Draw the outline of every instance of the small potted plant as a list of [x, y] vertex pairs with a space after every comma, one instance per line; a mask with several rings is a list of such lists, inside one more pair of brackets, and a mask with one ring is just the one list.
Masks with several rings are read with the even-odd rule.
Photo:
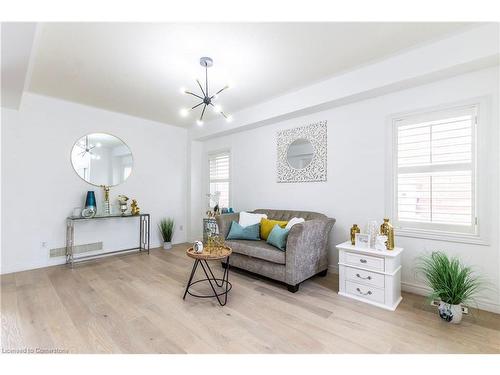
[[444, 252], [433, 252], [432, 254], [421, 257], [417, 267], [417, 271], [425, 276], [426, 284], [433, 290], [429, 296], [430, 299], [440, 299], [440, 304], [438, 310], [439, 316], [445, 321], [457, 324], [462, 320], [462, 304], [470, 302], [482, 284], [478, 277], [474, 276], [471, 268], [462, 264], [458, 258], [449, 258]]
[[165, 218], [160, 220], [159, 226], [160, 232], [162, 236], [164, 242], [163, 247], [166, 251], [172, 248], [172, 242], [171, 244], [173, 234], [174, 224], [174, 220], [171, 218]]

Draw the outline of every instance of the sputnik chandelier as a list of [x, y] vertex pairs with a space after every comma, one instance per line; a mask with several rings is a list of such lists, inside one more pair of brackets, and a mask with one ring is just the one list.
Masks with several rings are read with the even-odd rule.
[[215, 101], [220, 93], [229, 88], [228, 84], [210, 96], [209, 90], [208, 75], [208, 68], [213, 65], [213, 60], [209, 57], [200, 57], [200, 65], [205, 68], [205, 86], [203, 87], [198, 78], [196, 81], [201, 91], [201, 94], [196, 94], [181, 87], [181, 93], [190, 95], [200, 100], [199, 102], [189, 109], [183, 108], [180, 112], [181, 116], [186, 117], [189, 113], [197, 108], [201, 108], [201, 113], [199, 118], [196, 122], [198, 126], [203, 126], [203, 120], [207, 107], [211, 107], [212, 111], [220, 113], [229, 123], [232, 119], [232, 116], [224, 112], [219, 104], [214, 104]]
[[97, 142], [95, 145], [89, 143], [89, 139], [87, 135], [84, 141], [81, 142], [76, 145], [82, 149], [83, 150], [77, 154], [79, 155], [83, 158], [88, 154], [92, 160], [93, 159], [99, 160], [100, 156], [95, 154], [92, 150], [97, 147], [97, 148], [101, 147], [101, 143]]

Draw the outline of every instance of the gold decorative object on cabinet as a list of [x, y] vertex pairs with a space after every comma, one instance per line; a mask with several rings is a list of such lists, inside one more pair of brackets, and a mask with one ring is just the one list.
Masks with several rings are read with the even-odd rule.
[[140, 213], [140, 209], [138, 205], [136, 200], [134, 199], [133, 198], [131, 205], [131, 214], [134, 215], [139, 215]]
[[389, 223], [389, 219], [388, 218], [384, 218], [384, 222], [380, 227], [380, 234], [383, 235], [387, 236], [386, 246], [387, 250], [393, 250], [394, 248], [394, 227]]
[[355, 235], [356, 233], [360, 233], [360, 229], [357, 224], [353, 224], [353, 225], [350, 230], [350, 234], [351, 244], [354, 245], [355, 245]]

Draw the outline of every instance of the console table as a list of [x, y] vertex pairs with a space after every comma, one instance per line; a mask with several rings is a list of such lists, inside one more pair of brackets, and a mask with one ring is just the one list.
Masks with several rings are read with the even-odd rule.
[[[114, 215], [101, 215], [90, 218], [86, 218], [78, 216], [71, 216], [67, 218], [66, 223], [66, 264], [70, 264], [72, 268], [75, 262], [95, 259], [113, 254], [117, 254], [136, 250], [140, 252], [145, 251], [149, 254], [150, 246], [150, 214], [144, 214], [135, 215], [127, 214], [123, 215], [119, 214]], [[82, 221], [88, 221], [108, 219], [124, 219], [126, 218], [139, 218], [139, 246], [131, 248], [105, 252], [98, 254], [74, 257], [74, 233], [75, 223]]]

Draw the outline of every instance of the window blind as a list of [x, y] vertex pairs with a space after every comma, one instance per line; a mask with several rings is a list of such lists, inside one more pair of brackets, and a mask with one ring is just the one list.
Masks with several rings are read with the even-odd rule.
[[[219, 204], [220, 207], [230, 207], [230, 155], [228, 151], [215, 154], [209, 155], [209, 188], [210, 194], [220, 193]], [[212, 201], [209, 203], [212, 207], [217, 203]]]
[[469, 233], [474, 231], [476, 222], [475, 207], [475, 147], [476, 107], [469, 107], [427, 114], [423, 116], [413, 116], [396, 120], [396, 160], [395, 197], [397, 222], [400, 227], [408, 227]]

